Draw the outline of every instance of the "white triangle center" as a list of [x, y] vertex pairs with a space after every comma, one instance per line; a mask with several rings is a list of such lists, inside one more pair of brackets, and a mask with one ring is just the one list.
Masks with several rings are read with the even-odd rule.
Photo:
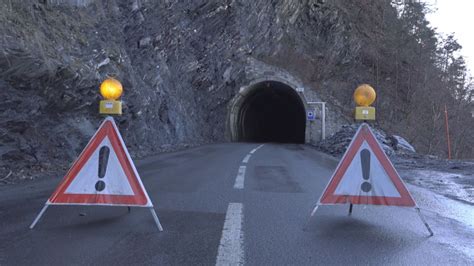
[[[108, 137], [106, 136], [81, 169], [66, 190], [64, 194], [92, 194], [115, 195], [134, 195], [133, 191], [129, 183], [129, 181], [120, 163]], [[99, 156], [100, 150], [103, 146], [107, 146], [110, 150], [105, 174], [104, 178], [99, 178]], [[102, 190], [98, 191], [96, 188], [96, 182], [102, 181], [105, 185]]]
[[[401, 197], [397, 189], [379, 161], [366, 141], [364, 140], [349, 166], [340, 181], [334, 193], [336, 195], [359, 196], [367, 196], [396, 197]], [[363, 175], [361, 161], [361, 152], [364, 148], [370, 151], [370, 174], [368, 180], [364, 180]], [[367, 181], [370, 185], [370, 190], [366, 192], [362, 190], [362, 184]]]

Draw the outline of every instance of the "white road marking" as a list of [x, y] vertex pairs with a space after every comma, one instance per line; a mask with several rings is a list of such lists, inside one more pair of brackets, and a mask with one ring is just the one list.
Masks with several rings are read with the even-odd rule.
[[235, 182], [234, 187], [236, 189], [243, 189], [244, 187], [244, 183], [246, 168], [246, 166], [240, 166], [238, 172]]
[[257, 147], [251, 151], [250, 150], [250, 154], [253, 154], [254, 153], [265, 145], [266, 144], [263, 144]]
[[216, 263], [217, 266], [226, 265], [244, 265], [243, 234], [242, 226], [243, 220], [243, 203], [229, 203], [226, 215], [223, 229], [217, 256]]
[[251, 158], [251, 154], [250, 154], [246, 155], [246, 156], [243, 160], [242, 162], [244, 163], [248, 163], [249, 159]]

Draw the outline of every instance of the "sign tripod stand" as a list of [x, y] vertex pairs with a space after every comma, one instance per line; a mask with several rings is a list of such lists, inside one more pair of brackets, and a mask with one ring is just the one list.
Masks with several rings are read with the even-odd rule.
[[[138, 173], [116, 124], [113, 117], [107, 116], [82, 152], [76, 160], [69, 171], [45, 204], [30, 226], [32, 230], [50, 205], [84, 205], [107, 206], [127, 206], [130, 213], [132, 207], [145, 207], [149, 209], [159, 231], [164, 231], [152, 203]], [[107, 79], [101, 85], [100, 89], [102, 96], [107, 99], [100, 102], [100, 113], [110, 115], [120, 115], [122, 111], [121, 102], [116, 100], [122, 95], [122, 85], [116, 79]]]
[[349, 203], [349, 208], [348, 215], [351, 216], [353, 209], [353, 204], [377, 205], [411, 207], [413, 206], [431, 236], [435, 235], [422, 215], [420, 209], [417, 205], [394, 167], [380, 145], [370, 127], [366, 122], [368, 120], [375, 120], [375, 108], [369, 106], [375, 101], [375, 92], [373, 88], [365, 84], [358, 87], [354, 94], [354, 98], [358, 106], [355, 113], [356, 120], [364, 122], [359, 127], [323, 193], [317, 202], [311, 213], [310, 218], [314, 215], [320, 205], [333, 204], [344, 204]]

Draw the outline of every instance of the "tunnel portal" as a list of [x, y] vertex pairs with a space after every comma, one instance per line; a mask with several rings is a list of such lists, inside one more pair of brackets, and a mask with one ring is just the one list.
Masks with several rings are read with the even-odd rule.
[[243, 100], [238, 111], [237, 119], [238, 141], [247, 142], [268, 142], [291, 143], [305, 143], [305, 125], [306, 121], [304, 104], [295, 90], [289, 86], [283, 83], [275, 81], [265, 81], [253, 85], [250, 91]]

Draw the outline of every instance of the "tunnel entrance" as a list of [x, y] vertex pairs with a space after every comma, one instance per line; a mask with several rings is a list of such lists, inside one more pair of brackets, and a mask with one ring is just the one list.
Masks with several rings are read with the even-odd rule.
[[268, 142], [291, 143], [305, 143], [305, 125], [306, 121], [304, 104], [296, 91], [289, 86], [281, 82], [275, 81], [263, 81], [252, 86], [251, 89], [243, 99], [237, 113], [237, 141], [248, 142]]

